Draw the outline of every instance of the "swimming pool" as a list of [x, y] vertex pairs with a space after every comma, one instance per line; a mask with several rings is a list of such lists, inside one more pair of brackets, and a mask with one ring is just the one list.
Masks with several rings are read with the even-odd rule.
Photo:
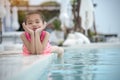
[[[109, 47], [101, 47], [85, 48], [74, 47], [67, 48], [65, 49], [65, 53], [63, 58], [64, 60], [63, 64], [61, 61], [61, 59], [56, 58], [53, 62], [50, 69], [49, 68], [48, 74], [49, 74], [47, 79], [45, 80], [120, 80], [120, 75], [119, 77], [120, 72], [119, 67], [120, 69], [120, 46], [114, 46], [116, 45]], [[41, 80], [43, 80], [42, 78]]]

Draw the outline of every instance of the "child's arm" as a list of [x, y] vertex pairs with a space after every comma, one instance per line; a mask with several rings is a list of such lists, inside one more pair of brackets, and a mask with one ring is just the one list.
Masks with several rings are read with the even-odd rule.
[[23, 32], [20, 36], [22, 40], [24, 45], [26, 46], [28, 50], [31, 54], [35, 54], [34, 41], [34, 35], [32, 33], [31, 38], [31, 42], [28, 41], [25, 36]]
[[23, 27], [26, 32], [28, 32], [31, 36], [31, 41], [29, 42], [26, 38], [23, 32], [21, 35], [21, 38], [24, 44], [27, 48], [28, 50], [31, 54], [35, 54], [35, 44], [34, 35], [34, 31], [31, 30], [27, 28], [29, 26], [26, 26], [23, 22]]
[[42, 54], [43, 51], [47, 45], [49, 37], [49, 33], [47, 31], [45, 36], [43, 42], [40, 41], [40, 38], [41, 32], [37, 31], [35, 33], [35, 43], [36, 47], [35, 45], [37, 54]]

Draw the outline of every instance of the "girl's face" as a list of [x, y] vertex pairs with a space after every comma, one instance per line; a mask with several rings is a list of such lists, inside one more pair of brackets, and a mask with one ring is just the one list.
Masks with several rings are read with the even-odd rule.
[[34, 31], [39, 28], [42, 28], [43, 26], [43, 20], [41, 19], [39, 14], [31, 14], [27, 16], [26, 24], [28, 25], [30, 29], [32, 29]]

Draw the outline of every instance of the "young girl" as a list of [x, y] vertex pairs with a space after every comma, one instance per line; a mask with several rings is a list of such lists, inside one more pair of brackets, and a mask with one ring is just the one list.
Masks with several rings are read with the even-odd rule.
[[59, 53], [58, 54], [58, 56], [61, 56], [62, 55], [64, 51], [63, 48], [56, 46], [51, 46], [49, 42], [49, 34], [46, 30], [45, 32], [44, 30], [46, 26], [46, 22], [44, 20], [42, 15], [38, 12], [31, 12], [27, 14], [25, 18], [25, 22], [22, 23], [24, 24], [22, 24], [25, 31], [25, 32], [22, 33], [21, 36], [20, 36], [23, 42], [23, 53], [24, 55], [28, 55], [43, 54], [49, 54], [53, 52]]

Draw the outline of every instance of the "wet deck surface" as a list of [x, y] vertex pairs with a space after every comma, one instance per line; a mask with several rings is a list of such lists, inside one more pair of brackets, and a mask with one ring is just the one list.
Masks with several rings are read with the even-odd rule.
[[9, 54], [1, 54], [0, 57], [0, 80], [7, 80], [5, 79], [9, 78], [15, 74], [17, 74], [22, 68], [22, 60], [21, 55], [17, 54], [13, 54], [15, 55], [11, 54], [7, 55]]
[[33, 64], [36, 60], [40, 59], [40, 56], [31, 56], [27, 57], [29, 56], [26, 57], [17, 52], [11, 51], [13, 52], [9, 52], [5, 51], [7, 52], [1, 52], [0, 57], [0, 80], [9, 80], [9, 78], [10, 78], [21, 72], [21, 71], [25, 69], [31, 65], [32, 65], [32, 62]]

